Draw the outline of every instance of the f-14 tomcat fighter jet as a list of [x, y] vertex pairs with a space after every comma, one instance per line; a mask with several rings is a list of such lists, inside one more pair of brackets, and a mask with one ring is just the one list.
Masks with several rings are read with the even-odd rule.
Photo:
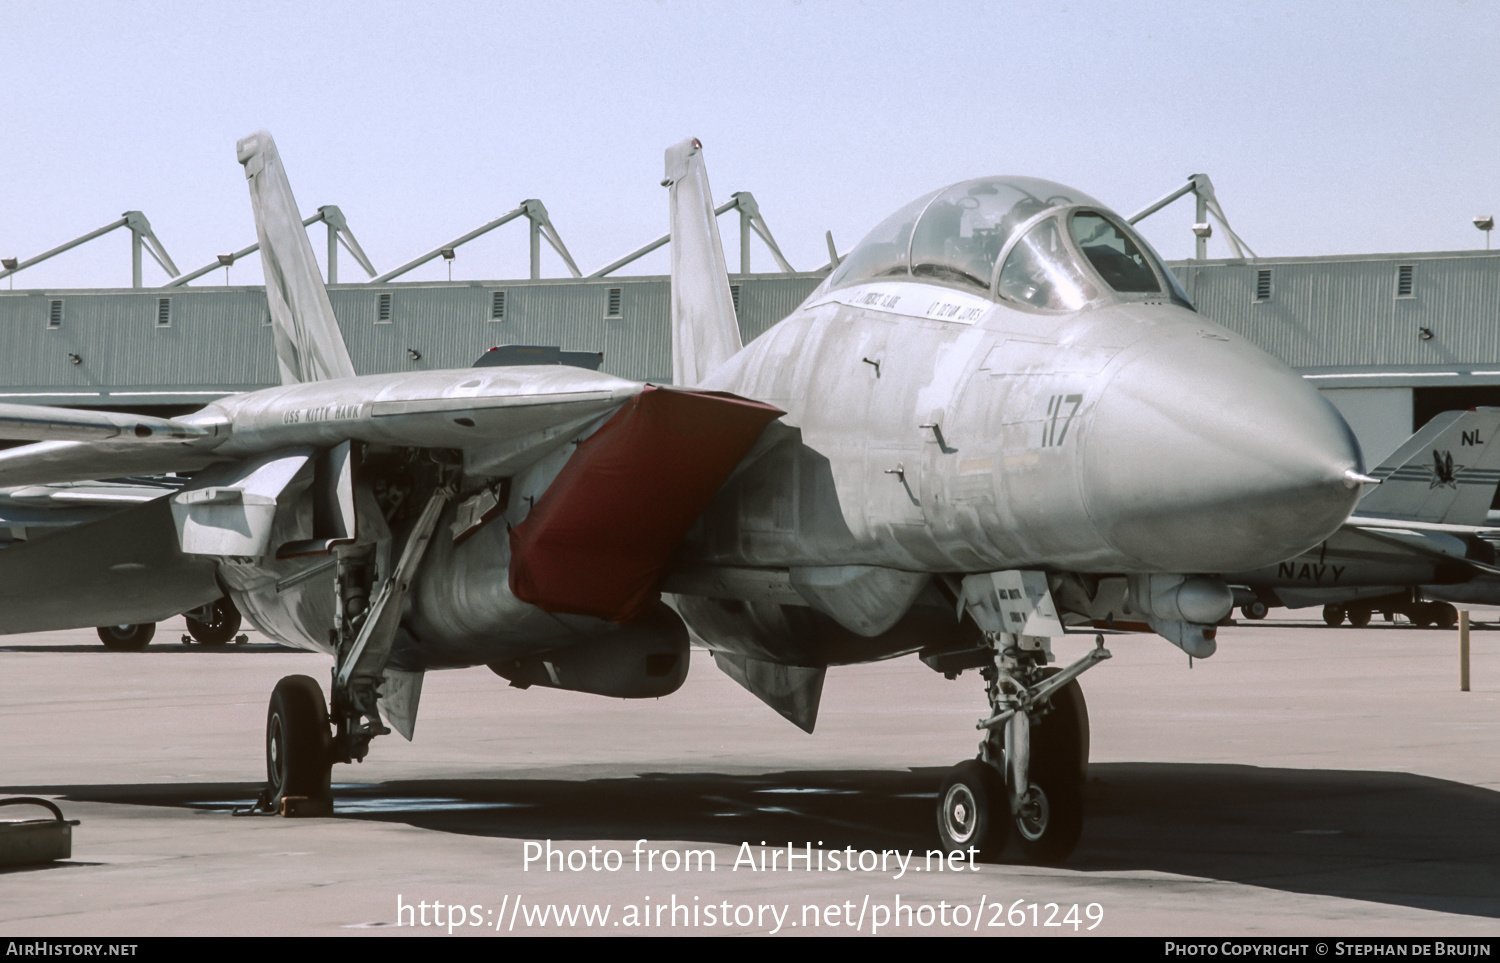
[[672, 386], [655, 386], [561, 365], [355, 376], [272, 138], [262, 131], [238, 143], [257, 220], [283, 386], [227, 398], [175, 420], [4, 406], [2, 433], [41, 441], [0, 454], [0, 486], [185, 470], [195, 472], [181, 492], [0, 553], [0, 631], [150, 621], [227, 595], [268, 636], [333, 655], [330, 700], [308, 676], [284, 678], [272, 694], [267, 724], [268, 802], [291, 814], [330, 811], [330, 764], [360, 759], [388, 723], [410, 739], [425, 669], [485, 664], [517, 686], [552, 686], [627, 698], [670, 694], [686, 675], [690, 632], [707, 644], [720, 668], [799, 726], [812, 730], [826, 667], [917, 653], [939, 672], [980, 668], [991, 703], [978, 758], [956, 766], [941, 788], [937, 823], [944, 846], [995, 856], [1014, 834], [1026, 859], [1061, 860], [1080, 834], [1089, 723], [1077, 676], [1110, 655], [1102, 646], [1058, 672], [1048, 639], [1095, 625], [1156, 631], [1194, 656], [1207, 657], [1233, 594], [1213, 573], [1266, 566], [1312, 547], [1345, 521], [1366, 480], [1355, 440], [1337, 412], [1282, 364], [1195, 313], [1152, 249], [1102, 203], [1062, 185], [1018, 176], [970, 180], [918, 198], [877, 227], [791, 317], [742, 347], [699, 142], [681, 142], [666, 153], [672, 232]]

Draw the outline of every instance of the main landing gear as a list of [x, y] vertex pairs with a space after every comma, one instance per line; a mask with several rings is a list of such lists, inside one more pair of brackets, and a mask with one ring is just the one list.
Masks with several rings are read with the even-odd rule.
[[950, 770], [938, 794], [937, 826], [944, 851], [974, 853], [980, 860], [997, 861], [1013, 835], [1025, 862], [1048, 864], [1061, 862], [1075, 849], [1083, 825], [1083, 788], [1088, 755], [1089, 730], [1086, 704], [1076, 677], [1111, 656], [1099, 635], [1095, 649], [1065, 669], [1046, 666], [1045, 640], [1001, 634], [994, 641], [996, 661], [983, 670], [992, 713], [976, 726], [985, 732], [978, 759], [964, 761]]
[[275, 802], [273, 810], [289, 816], [326, 816], [332, 814], [331, 772], [332, 756], [329, 717], [321, 688], [315, 680], [305, 675], [283, 677], [274, 689], [268, 711], [266, 736], [267, 786], [262, 798], [268, 803]]
[[376, 546], [341, 546], [337, 548], [335, 627], [331, 631], [336, 651], [330, 704], [324, 702], [322, 689], [314, 679], [301, 675], [284, 677], [274, 689], [267, 714], [266, 747], [268, 781], [252, 811], [290, 816], [324, 816], [332, 814], [331, 764], [363, 760], [373, 737], [391, 732], [382, 723], [376, 701], [411, 580], [432, 538], [439, 516], [453, 493], [453, 488], [439, 485], [430, 498], [406, 540], [399, 560], [384, 579], [378, 578]]
[[156, 623], [141, 623], [104, 626], [97, 627], [97, 633], [100, 640], [111, 651], [142, 651], [155, 635]]
[[242, 623], [242, 616], [231, 600], [225, 596], [220, 599], [184, 614], [188, 633], [183, 639], [184, 644], [192, 639], [200, 644], [213, 646], [226, 644], [235, 639]]
[[1324, 606], [1322, 613], [1323, 620], [1331, 627], [1337, 627], [1347, 619], [1351, 627], [1362, 628], [1369, 625], [1375, 612], [1380, 611], [1387, 621], [1393, 621], [1396, 614], [1404, 615], [1414, 626], [1453, 629], [1458, 623], [1458, 611], [1455, 606], [1445, 602], [1432, 602], [1397, 598], [1393, 599], [1377, 599], [1345, 605], [1332, 604]]

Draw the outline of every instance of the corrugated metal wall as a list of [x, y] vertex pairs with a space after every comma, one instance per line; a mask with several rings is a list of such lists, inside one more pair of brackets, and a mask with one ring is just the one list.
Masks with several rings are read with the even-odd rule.
[[[156, 394], [245, 390], [279, 383], [264, 291], [257, 286], [161, 290], [91, 290], [0, 292], [0, 396], [30, 395], [49, 402], [84, 404], [118, 397], [162, 404]], [[332, 286], [329, 296], [356, 369], [361, 373], [468, 367], [489, 347], [504, 344], [545, 344], [578, 351], [604, 351], [604, 371], [636, 380], [670, 381], [669, 281], [664, 276], [576, 281], [514, 281]], [[748, 342], [791, 312], [822, 280], [818, 275], [735, 276], [742, 332]], [[504, 291], [504, 319], [491, 319], [496, 291]], [[618, 316], [609, 317], [610, 289], [619, 289]], [[388, 321], [380, 321], [381, 298], [389, 297]], [[54, 302], [62, 302], [55, 326], [51, 326]]]
[[[1202, 313], [1248, 338], [1295, 368], [1315, 371], [1387, 369], [1414, 371], [1500, 364], [1500, 254], [1470, 253], [1456, 254], [1408, 254], [1365, 257], [1206, 262], [1174, 262], [1172, 266]], [[1270, 271], [1271, 297], [1257, 302], [1257, 274]], [[1400, 267], [1411, 267], [1411, 296], [1397, 296]], [[1427, 341], [1419, 336], [1424, 326], [1433, 333]]]
[[[1420, 371], [1500, 366], [1500, 252], [1240, 261], [1185, 261], [1172, 264], [1201, 311], [1305, 372]], [[244, 390], [278, 383], [263, 289], [252, 286], [161, 290], [0, 291], [0, 396], [28, 395], [54, 403], [87, 403], [105, 393], [165, 404], [155, 393]], [[590, 280], [506, 281], [334, 286], [329, 293], [357, 371], [367, 373], [469, 366], [486, 348], [511, 343], [557, 345], [567, 350], [604, 351], [603, 370], [635, 380], [667, 381], [670, 377], [669, 285], [665, 276]], [[822, 280], [816, 275], [751, 275], [736, 278], [744, 340], [750, 341], [792, 311]], [[1398, 271], [1411, 267], [1411, 296], [1398, 296]], [[1260, 271], [1270, 271], [1270, 297], [1256, 300]], [[504, 320], [491, 320], [496, 291], [505, 291]], [[619, 317], [609, 317], [610, 289], [619, 289]], [[389, 322], [380, 322], [381, 297], [389, 297]], [[58, 325], [49, 327], [54, 301], [62, 302]]]

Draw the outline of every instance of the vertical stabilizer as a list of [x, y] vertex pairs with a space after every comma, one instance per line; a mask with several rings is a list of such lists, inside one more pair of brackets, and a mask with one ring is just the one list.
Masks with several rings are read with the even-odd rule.
[[1382, 480], [1380, 485], [1363, 497], [1355, 514], [1418, 522], [1483, 526], [1500, 480], [1500, 408], [1479, 408], [1471, 410], [1439, 413], [1370, 474]]
[[274, 141], [268, 131], [261, 130], [237, 142], [237, 158], [244, 165], [253, 207], [282, 384], [291, 384], [354, 377], [355, 373], [340, 332], [314, 254]]
[[700, 142], [690, 138], [665, 150], [665, 184], [670, 190], [672, 359], [674, 384], [692, 387], [742, 348], [742, 344]]

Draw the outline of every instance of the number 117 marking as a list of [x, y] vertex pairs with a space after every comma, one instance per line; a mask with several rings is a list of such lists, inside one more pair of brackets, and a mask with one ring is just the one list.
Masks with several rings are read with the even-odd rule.
[[[1050, 398], [1047, 413], [1047, 418], [1043, 426], [1042, 447], [1062, 446], [1069, 429], [1083, 399], [1081, 394], [1055, 395]], [[1060, 430], [1058, 424], [1060, 416], [1063, 420]], [[1063, 410], [1066, 406], [1067, 412], [1063, 417]]]

